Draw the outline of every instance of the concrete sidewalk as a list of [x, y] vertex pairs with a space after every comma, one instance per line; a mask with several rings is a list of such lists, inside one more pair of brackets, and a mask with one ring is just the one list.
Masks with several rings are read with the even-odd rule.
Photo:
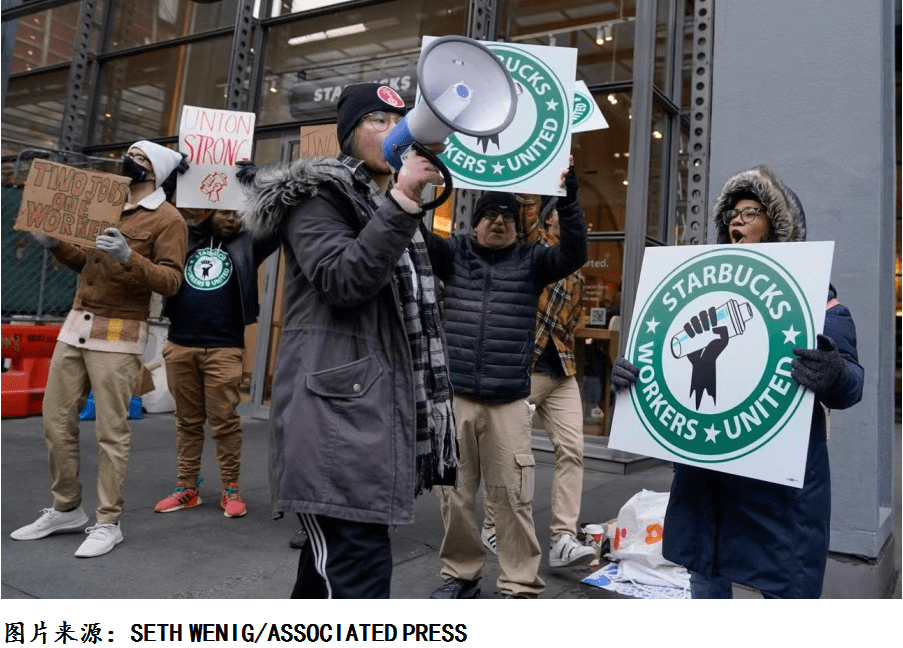
[[[2, 420], [2, 470], [3, 506], [0, 514], [2, 561], [2, 598], [125, 599], [137, 598], [285, 599], [292, 589], [299, 553], [288, 544], [300, 526], [295, 516], [272, 520], [267, 473], [269, 421], [244, 418], [245, 441], [241, 487], [249, 512], [244, 518], [225, 518], [219, 504], [220, 486], [212, 439], [207, 438], [202, 469], [201, 506], [168, 514], [153, 513], [154, 504], [169, 493], [175, 482], [174, 420], [172, 414], [152, 414], [131, 422], [133, 438], [122, 528], [125, 540], [108, 555], [92, 559], [76, 559], [73, 554], [85, 536], [81, 533], [54, 535], [38, 541], [14, 541], [8, 536], [13, 530], [36, 519], [41, 509], [51, 505], [45, 447], [40, 417]], [[437, 496], [429, 492], [415, 503], [415, 523], [392, 531], [394, 566], [392, 598], [425, 598], [440, 584], [438, 551], [443, 535]], [[581, 524], [615, 519], [622, 505], [639, 490], [668, 491], [672, 475], [671, 465], [662, 463], [626, 474], [603, 473], [591, 460], [585, 473]], [[545, 553], [540, 573], [548, 587], [542, 598], [622, 598], [617, 594], [579, 582], [592, 571], [585, 567], [550, 569]], [[550, 515], [551, 453], [538, 451], [534, 513], [540, 545], [547, 549]], [[92, 519], [96, 501], [96, 451], [93, 422], [82, 422], [82, 476], [85, 509]], [[481, 598], [499, 598], [497, 558], [489, 554]], [[736, 597], [758, 596], [737, 587]]]

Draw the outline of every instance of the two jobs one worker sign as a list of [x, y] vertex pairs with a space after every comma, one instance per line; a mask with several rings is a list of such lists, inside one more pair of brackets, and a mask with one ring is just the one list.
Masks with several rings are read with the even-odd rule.
[[655, 247], [646, 250], [625, 355], [641, 372], [634, 388], [619, 392], [608, 447], [800, 488], [803, 483], [814, 396], [790, 377], [794, 347], [813, 348], [823, 327], [834, 242]]

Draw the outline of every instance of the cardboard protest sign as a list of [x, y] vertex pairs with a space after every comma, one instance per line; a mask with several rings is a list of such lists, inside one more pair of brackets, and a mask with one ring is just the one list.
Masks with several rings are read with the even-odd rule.
[[236, 175], [236, 161], [251, 159], [255, 118], [255, 113], [231, 111], [184, 105], [182, 111], [179, 133], [179, 150], [188, 156], [190, 167], [186, 172], [178, 177], [176, 200], [179, 207], [235, 210], [243, 197]]
[[590, 92], [585, 82], [578, 80], [575, 84], [572, 129], [572, 133], [594, 130], [607, 129], [609, 126], [593, 96]]
[[[480, 138], [454, 133], [446, 140], [446, 150], [440, 157], [450, 170], [456, 187], [498, 191], [538, 193], [548, 195], [564, 195], [565, 190], [559, 187], [560, 173], [567, 168], [571, 145], [572, 108], [578, 49], [480, 41], [502, 61], [512, 78], [518, 95], [516, 116], [506, 129], [491, 138]], [[425, 36], [424, 47], [437, 37]]]
[[816, 336], [823, 328], [834, 242], [814, 242], [648, 248], [645, 254], [625, 356], [641, 370], [635, 388], [619, 392], [609, 447], [621, 450], [801, 488], [803, 482], [814, 395], [790, 378], [794, 347], [816, 348]]
[[20, 207], [14, 226], [16, 230], [38, 232], [59, 240], [89, 247], [96, 247], [95, 240], [107, 227], [118, 227], [121, 213], [128, 194], [130, 178], [105, 173], [75, 168], [49, 161], [34, 159], [25, 184]]

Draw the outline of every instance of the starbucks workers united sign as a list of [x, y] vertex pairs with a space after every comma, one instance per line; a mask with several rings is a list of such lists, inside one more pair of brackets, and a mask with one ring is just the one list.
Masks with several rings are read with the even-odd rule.
[[[456, 188], [563, 195], [564, 191], [558, 187], [561, 170], [567, 168], [571, 145], [571, 132], [577, 52], [574, 48], [536, 46], [509, 43], [483, 42], [500, 60], [511, 75], [518, 97], [516, 114], [511, 124], [495, 137], [481, 139], [454, 132], [446, 142], [446, 150], [441, 157], [452, 173]], [[424, 45], [433, 39], [425, 36]]]
[[791, 379], [792, 348], [814, 348], [817, 333], [822, 331], [834, 242], [813, 243], [698, 246], [650, 248], [646, 252], [625, 356], [641, 371], [635, 388], [619, 394], [609, 447], [802, 488], [814, 396]]

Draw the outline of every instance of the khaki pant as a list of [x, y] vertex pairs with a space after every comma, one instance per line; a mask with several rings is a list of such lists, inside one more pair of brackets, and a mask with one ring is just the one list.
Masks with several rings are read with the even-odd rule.
[[[551, 512], [550, 539], [552, 543], [565, 534], [576, 536], [576, 528], [581, 506], [584, 466], [583, 408], [576, 377], [555, 377], [547, 373], [534, 373], [531, 378], [531, 389], [530, 402], [534, 404], [554, 449], [554, 474], [551, 492]], [[488, 501], [485, 506], [484, 527], [495, 528], [492, 505]]]
[[538, 573], [542, 553], [536, 537], [532, 513], [535, 471], [535, 462], [530, 448], [531, 410], [526, 400], [497, 404], [487, 403], [457, 395], [453, 401], [460, 455], [457, 487], [438, 488], [445, 531], [445, 535], [439, 554], [443, 564], [441, 572], [443, 579], [454, 578], [473, 581], [482, 577], [486, 554], [475, 519], [475, 504], [482, 474], [486, 499], [490, 500], [495, 514], [500, 575], [497, 584], [503, 594], [539, 595], [546, 588]]
[[89, 391], [93, 390], [96, 412], [96, 434], [98, 453], [97, 489], [99, 502], [96, 511], [97, 524], [116, 524], [123, 512], [123, 491], [128, 469], [131, 433], [127, 423], [129, 406], [142, 366], [141, 355], [87, 350], [58, 341], [55, 347], [43, 402], [43, 423], [52, 483], [53, 507], [57, 510], [67, 510], [80, 506], [82, 502], [82, 488], [79, 478], [79, 415], [86, 402]]
[[243, 367], [243, 348], [203, 348], [183, 347], [168, 340], [163, 351], [169, 389], [175, 400], [176, 442], [178, 469], [178, 480], [183, 482], [190, 488], [197, 489], [204, 443], [204, 423], [209, 422], [215, 445], [224, 490], [230, 482], [238, 482], [241, 464], [242, 435], [241, 420], [236, 408], [240, 400], [239, 390]]

